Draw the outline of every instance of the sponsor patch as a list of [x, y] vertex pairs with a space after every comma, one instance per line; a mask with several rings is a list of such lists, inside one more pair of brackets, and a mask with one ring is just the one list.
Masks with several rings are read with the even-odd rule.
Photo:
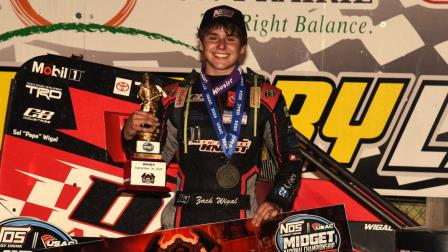
[[260, 106], [260, 87], [251, 87], [250, 90], [250, 107], [257, 108], [261, 107]]
[[[202, 140], [197, 140], [193, 141], [189, 140], [188, 143], [189, 146], [198, 146], [200, 152], [204, 152], [221, 153], [223, 152], [221, 148], [220, 149], [220, 144], [218, 140], [206, 139], [200, 139]], [[242, 140], [237, 142], [237, 145], [235, 149], [235, 153], [245, 154], [250, 147], [252, 142], [248, 139], [244, 139]]]
[[190, 101], [191, 102], [204, 102], [204, 98], [203, 98], [202, 94], [191, 94]]
[[188, 134], [187, 138], [189, 141], [194, 141], [196, 142], [200, 140], [201, 135], [201, 131], [199, 126], [195, 126], [193, 127], [189, 127], [188, 130], [189, 136]]
[[[231, 123], [232, 115], [232, 111], [228, 110], [224, 110], [223, 112], [222, 119], [224, 124], [229, 124]], [[245, 111], [243, 114], [242, 121], [242, 125], [246, 125], [247, 123], [247, 114]]]
[[175, 94], [176, 92], [176, 90], [172, 89], [168, 89], [170, 90], [166, 90], [165, 92], [167, 96], [171, 96]]
[[235, 91], [228, 91], [228, 95], [227, 104], [228, 107], [233, 108], [235, 103]]
[[275, 189], [274, 188], [274, 193], [281, 197], [281, 198], [285, 198], [288, 199], [290, 195], [287, 189], [283, 186], [279, 187]]
[[296, 161], [300, 159], [297, 155], [293, 154], [289, 154], [289, 160], [292, 161]]
[[281, 186], [274, 189], [274, 193], [275, 193], [279, 196], [286, 199], [290, 199], [292, 195], [291, 195], [290, 191], [293, 186], [295, 185], [296, 181], [297, 175], [293, 174], [290, 174], [290, 175], [286, 182]]
[[177, 194], [176, 195], [176, 203], [185, 204], [185, 205], [189, 204], [190, 198], [190, 196], [189, 195], [185, 195], [181, 193]]
[[276, 95], [276, 91], [274, 90], [266, 90], [264, 93], [264, 97], [266, 98], [270, 97], [274, 97]]
[[184, 87], [179, 87], [177, 90], [177, 92], [175, 102], [175, 107], [178, 108], [183, 107], [185, 102], [188, 90], [188, 88]]
[[285, 117], [289, 117], [290, 116], [288, 108], [286, 106], [282, 109], [284, 110]]

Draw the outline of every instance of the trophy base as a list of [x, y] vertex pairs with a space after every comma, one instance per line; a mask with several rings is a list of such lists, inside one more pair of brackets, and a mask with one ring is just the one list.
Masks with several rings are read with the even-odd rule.
[[160, 162], [164, 162], [162, 160], [162, 155], [160, 154], [142, 153], [135, 153], [133, 156], [132, 160], [138, 160], [142, 161], [147, 160], [152, 160]]
[[135, 153], [130, 161], [128, 161], [124, 167], [124, 178], [122, 187], [119, 188], [119, 192], [125, 191], [136, 192], [169, 192], [170, 190], [166, 186], [166, 172], [167, 168], [166, 162], [162, 160], [162, 156], [159, 154]]

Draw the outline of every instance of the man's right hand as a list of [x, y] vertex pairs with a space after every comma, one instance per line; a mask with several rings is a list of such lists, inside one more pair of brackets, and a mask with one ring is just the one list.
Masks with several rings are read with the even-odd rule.
[[160, 123], [159, 124], [158, 119], [154, 114], [141, 111], [137, 110], [132, 113], [125, 122], [124, 129], [123, 128], [124, 138], [127, 140], [134, 138], [138, 131], [139, 132], [148, 132], [152, 133]]

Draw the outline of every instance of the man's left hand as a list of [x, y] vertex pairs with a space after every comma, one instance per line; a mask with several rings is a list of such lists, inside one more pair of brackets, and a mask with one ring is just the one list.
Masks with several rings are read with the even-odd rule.
[[259, 206], [254, 215], [252, 220], [252, 224], [256, 227], [257, 227], [262, 223], [273, 219], [280, 213], [280, 209], [276, 204], [269, 202], [264, 202]]

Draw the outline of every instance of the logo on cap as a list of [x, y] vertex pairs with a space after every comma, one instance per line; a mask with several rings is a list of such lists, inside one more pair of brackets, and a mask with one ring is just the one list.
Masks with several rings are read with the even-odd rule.
[[213, 18], [222, 17], [227, 17], [232, 18], [235, 13], [235, 11], [228, 9], [219, 9], [215, 10], [213, 14]]

